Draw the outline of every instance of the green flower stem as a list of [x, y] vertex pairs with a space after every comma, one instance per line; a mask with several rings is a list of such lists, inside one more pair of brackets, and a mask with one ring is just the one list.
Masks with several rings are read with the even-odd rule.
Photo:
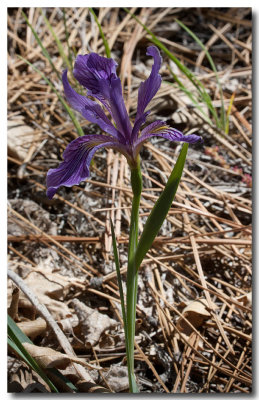
[[126, 344], [127, 352], [127, 357], [129, 380], [130, 392], [133, 393], [139, 392], [136, 382], [134, 372], [134, 346], [135, 330], [136, 310], [137, 292], [138, 270], [135, 261], [135, 254], [138, 243], [138, 229], [139, 209], [142, 187], [142, 178], [139, 160], [137, 166], [131, 169], [131, 182], [133, 195], [130, 230], [129, 242], [128, 259], [127, 282], [127, 302], [126, 311], [127, 324], [125, 328], [127, 332], [126, 336], [127, 338]]

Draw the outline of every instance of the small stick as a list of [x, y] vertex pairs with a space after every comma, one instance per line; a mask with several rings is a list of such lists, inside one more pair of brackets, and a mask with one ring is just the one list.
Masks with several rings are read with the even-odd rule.
[[[72, 356], [76, 356], [73, 349], [67, 338], [58, 325], [44, 304], [41, 304], [39, 300], [32, 291], [25, 283], [15, 272], [8, 268], [8, 275], [14, 282], [23, 292], [29, 299], [34, 306], [41, 315], [47, 322], [54, 332], [61, 346], [64, 350], [66, 354]], [[95, 384], [95, 383], [87, 371], [79, 364], [73, 363], [74, 366], [80, 377], [88, 382]]]

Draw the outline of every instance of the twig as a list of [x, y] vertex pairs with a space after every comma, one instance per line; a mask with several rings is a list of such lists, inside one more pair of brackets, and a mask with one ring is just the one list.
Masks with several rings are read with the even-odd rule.
[[[28, 298], [42, 317], [46, 320], [48, 324], [52, 329], [56, 336], [61, 346], [64, 350], [66, 354], [72, 356], [76, 356], [73, 349], [67, 338], [62, 331], [48, 310], [44, 304], [40, 303], [39, 299], [35, 295], [33, 292], [25, 283], [15, 272], [8, 268], [8, 275], [14, 282], [23, 292]], [[83, 379], [91, 383], [95, 383], [91, 377], [87, 371], [79, 364], [73, 363], [73, 364], [79, 375]]]

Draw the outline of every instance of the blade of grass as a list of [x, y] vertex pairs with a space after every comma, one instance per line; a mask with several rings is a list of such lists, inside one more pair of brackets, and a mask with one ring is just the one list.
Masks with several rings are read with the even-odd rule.
[[28, 343], [33, 344], [33, 343], [22, 331], [17, 325], [13, 319], [8, 315], [8, 335], [9, 333], [12, 337], [12, 340], [17, 341], [13, 339], [16, 338], [22, 343]]
[[9, 336], [8, 340], [8, 344], [30, 368], [34, 370], [46, 383], [49, 387], [52, 392], [56, 392], [57, 393], [59, 392], [55, 385], [51, 382], [47, 376], [41, 369], [36, 362], [22, 345], [23, 344], [17, 345]]
[[67, 66], [70, 71], [72, 71], [72, 66], [67, 56], [66, 55], [61, 42], [57, 36], [50, 23], [48, 19], [43, 12], [42, 8], [41, 10], [40, 8], [40, 12], [43, 17], [46, 24], [54, 39], [57, 45], [59, 52], [60, 55], [63, 60], [63, 61]]
[[152, 32], [148, 27], [144, 24], [133, 14], [126, 8], [123, 9], [134, 18], [146, 31], [151, 37], [149, 40], [162, 50], [163, 50], [168, 57], [174, 62], [182, 73], [188, 78], [195, 88], [199, 93], [202, 99], [207, 106], [211, 112], [215, 120], [216, 126], [220, 128], [221, 127], [220, 122], [218, 118], [216, 110], [212, 103], [212, 101], [204, 86], [189, 69], [185, 66], [178, 60], [176, 56], [174, 56]]
[[60, 80], [61, 80], [61, 76], [59, 72], [56, 68], [52, 61], [50, 56], [48, 52], [44, 46], [43, 46], [42, 42], [34, 29], [30, 23], [25, 13], [22, 10], [22, 14], [26, 22], [26, 23], [30, 28], [37, 42], [42, 50], [43, 54], [49, 62], [53, 70], [57, 75], [59, 79]]
[[216, 68], [215, 64], [207, 48], [206, 47], [196, 35], [196, 34], [189, 29], [185, 24], [177, 19], [174, 20], [190, 35], [203, 50], [204, 51], [213, 71], [215, 74], [216, 79], [220, 94], [221, 104], [221, 127], [224, 131], [225, 130], [226, 118], [226, 113], [224, 103], [224, 99], [222, 87], [219, 79], [218, 72]]
[[177, 59], [163, 44], [152, 32], [152, 31], [133, 14], [126, 8], [123, 9], [132, 16], [146, 31], [151, 37], [150, 40], [162, 50], [167, 54], [167, 55], [178, 67], [187, 77], [199, 91], [200, 91], [199, 85], [201, 87], [201, 83], [197, 81], [197, 79], [194, 74]]
[[145, 224], [143, 231], [139, 240], [135, 255], [135, 261], [137, 269], [138, 269], [142, 261], [149, 250], [163, 223], [165, 219], [173, 201], [181, 178], [183, 170], [188, 149], [188, 143], [184, 143], [175, 165], [171, 174], [163, 191], [154, 206]]
[[96, 15], [94, 11], [90, 6], [89, 9], [89, 10], [93, 16], [96, 23], [99, 29], [100, 35], [103, 41], [107, 58], [111, 58], [111, 52], [107, 41], [103, 32], [100, 24]]
[[[204, 110], [198, 102], [194, 97], [192, 93], [184, 87], [182, 83], [181, 82], [179, 83], [177, 82], [181, 91], [185, 93], [190, 99], [195, 107], [201, 112], [204, 117], [204, 118], [210, 126], [213, 126], [213, 122], [212, 121], [205, 112]], [[175, 85], [171, 82], [165, 81], [163, 82], [166, 83], [170, 85]], [[174, 78], [176, 81], [175, 77]]]
[[8, 333], [9, 337], [8, 339], [8, 343], [13, 350], [36, 372], [40, 375], [43, 380], [47, 383], [50, 389], [54, 392], [58, 392], [58, 390], [55, 386], [50, 380], [41, 368], [33, 357], [27, 351], [22, 344], [22, 342], [32, 343], [28, 337], [23, 333], [10, 316], [8, 316]]
[[229, 119], [231, 111], [235, 96], [235, 93], [233, 93], [230, 100], [229, 107], [228, 107], [226, 120], [225, 133], [228, 134], [229, 132]]
[[[58, 392], [57, 388], [55, 386], [49, 379], [33, 357], [29, 354], [22, 344], [23, 343], [27, 343], [34, 344], [24, 333], [18, 326], [10, 316], [8, 316], [8, 333], [9, 337], [8, 339], [8, 343], [19, 356], [33, 369], [40, 375], [48, 385], [50, 384], [52, 390]], [[59, 377], [70, 389], [74, 391], [78, 391], [77, 389], [69, 379], [63, 375], [55, 368], [49, 368], [50, 372]], [[46, 376], [47, 380], [45, 380]]]
[[[69, 70], [72, 72], [73, 67], [72, 64], [72, 57], [70, 52], [70, 54], [71, 60], [69, 61], [64, 51], [61, 43], [52, 28], [49, 22], [41, 10], [42, 15], [55, 40], [56, 40], [57, 44], [60, 54], [64, 61], [67, 65]], [[61, 80], [61, 76], [59, 72], [54, 65], [48, 52], [44, 46], [43, 46], [42, 42], [33, 28], [29, 22], [25, 14], [23, 13], [25, 19], [32, 31], [36, 40], [40, 46], [42, 50], [43, 54], [48, 60], [51, 65], [53, 70], [57, 75], [59, 80]], [[82, 92], [82, 87], [78, 82], [78, 81], [74, 79], [73, 75], [72, 74], [73, 82], [79, 92]]]
[[123, 9], [132, 16], [146, 31], [151, 37], [150, 40], [155, 44], [162, 50], [167, 54], [167, 55], [177, 66], [192, 83], [200, 93], [201, 89], [201, 88], [205, 90], [204, 86], [202, 84], [189, 69], [180, 62], [163, 44], [156, 36], [156, 35], [152, 33], [153, 32], [133, 14], [126, 8]]
[[76, 129], [79, 136], [84, 136], [84, 133], [72, 110], [66, 103], [62, 97], [58, 92], [54, 86], [48, 78], [36, 67], [27, 60], [22, 57], [18, 55], [18, 57], [28, 64], [30, 66], [38, 73], [40, 74], [40, 75], [55, 93], [58, 97], [60, 101], [69, 115]]
[[[212, 121], [209, 117], [204, 111], [204, 110], [200, 105], [197, 99], [194, 98], [194, 94], [189, 91], [183, 84], [177, 76], [173, 72], [169, 65], [168, 67], [170, 71], [180, 90], [186, 94], [190, 99], [194, 105], [203, 115], [206, 120], [209, 124], [209, 125], [213, 126], [213, 122]], [[163, 82], [168, 84], [173, 85], [173, 83], [168, 81], [163, 81]]]
[[73, 68], [73, 58], [71, 48], [69, 42], [69, 37], [67, 27], [67, 23], [66, 12], [65, 8], [62, 9], [63, 15], [64, 26], [65, 32], [65, 36], [68, 49], [68, 58], [71, 68], [71, 72]]
[[75, 392], [78, 392], [78, 390], [72, 382], [64, 375], [57, 369], [55, 368], [48, 368], [49, 372], [54, 375], [60, 380], [61, 380], [67, 385], [69, 389]]

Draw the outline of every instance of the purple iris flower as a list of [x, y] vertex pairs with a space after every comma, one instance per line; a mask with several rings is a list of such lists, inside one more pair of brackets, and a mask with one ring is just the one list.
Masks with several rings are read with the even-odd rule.
[[[121, 82], [116, 73], [117, 63], [112, 59], [102, 57], [95, 53], [80, 55], [76, 58], [73, 74], [80, 84], [87, 89], [87, 95], [95, 98], [103, 105], [104, 109], [99, 104], [88, 97], [78, 94], [70, 85], [67, 78], [67, 69], [63, 74], [62, 79], [66, 98], [71, 107], [78, 111], [89, 121], [98, 125], [107, 134], [93, 134], [80, 137], [74, 140], [68, 145], [63, 154], [64, 161], [55, 169], [49, 169], [47, 176], [47, 196], [51, 199], [61, 185], [70, 187], [78, 184], [90, 175], [89, 168], [92, 157], [97, 150], [103, 147], [116, 149], [124, 155], [132, 169], [137, 165], [138, 154], [144, 142], [152, 136], [159, 136], [174, 141], [194, 143], [202, 139], [198, 136], [193, 134], [186, 136], [179, 131], [168, 126], [162, 121], [156, 121], [148, 125], [140, 132], [141, 127], [145, 122], [150, 111], [145, 111], [147, 106], [159, 89], [161, 84], [161, 77], [159, 73], [162, 59], [158, 50], [155, 46], [149, 46], [147, 50], [147, 55], [152, 56], [154, 61], [150, 75], [146, 81], [141, 83], [138, 92], [137, 113], [133, 127], [132, 126], [123, 99]], [[114, 123], [105, 115], [104, 108], [108, 111]]]

